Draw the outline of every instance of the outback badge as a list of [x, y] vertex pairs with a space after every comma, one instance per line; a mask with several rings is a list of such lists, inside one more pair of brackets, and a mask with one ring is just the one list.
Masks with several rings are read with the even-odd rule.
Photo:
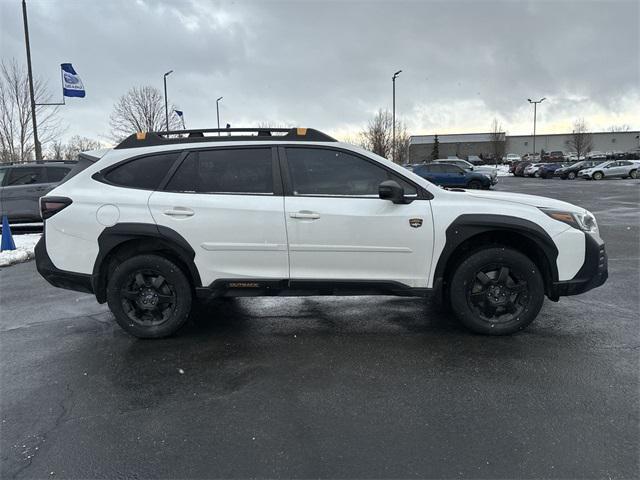
[[423, 219], [419, 218], [410, 218], [409, 221], [410, 226], [414, 228], [418, 228], [422, 226], [423, 222]]

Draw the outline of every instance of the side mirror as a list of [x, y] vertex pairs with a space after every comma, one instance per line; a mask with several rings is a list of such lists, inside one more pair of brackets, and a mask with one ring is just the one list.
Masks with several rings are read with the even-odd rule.
[[379, 188], [379, 195], [380, 199], [389, 200], [395, 204], [405, 204], [406, 202], [404, 196], [404, 189], [396, 181], [392, 180], [387, 180], [380, 183]]

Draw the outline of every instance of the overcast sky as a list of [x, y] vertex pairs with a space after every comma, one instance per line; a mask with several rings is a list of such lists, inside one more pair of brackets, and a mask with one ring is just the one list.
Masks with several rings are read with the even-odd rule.
[[[391, 108], [393, 71], [404, 70], [397, 80], [397, 115], [407, 123], [411, 134], [489, 131], [492, 118], [497, 117], [511, 135], [531, 133], [533, 112], [526, 98], [548, 98], [538, 111], [538, 132], [569, 132], [574, 118], [583, 117], [594, 131], [616, 124], [628, 124], [634, 129], [640, 128], [639, 1], [352, 1], [307, 1], [107, 0], [28, 0], [34, 75], [46, 81], [53, 95], [59, 96], [59, 63], [72, 62], [88, 91], [85, 99], [69, 99], [61, 111], [68, 128], [65, 136], [77, 134], [95, 138], [109, 134], [108, 117], [117, 98], [133, 86], [149, 84], [162, 89], [163, 72], [174, 69], [168, 80], [169, 100], [184, 110], [187, 127], [214, 127], [216, 122], [215, 99], [221, 95], [221, 122], [243, 127], [265, 122], [315, 127], [341, 137], [358, 132], [378, 109]], [[26, 62], [20, 0], [0, 0], [0, 45], [2, 58]]]

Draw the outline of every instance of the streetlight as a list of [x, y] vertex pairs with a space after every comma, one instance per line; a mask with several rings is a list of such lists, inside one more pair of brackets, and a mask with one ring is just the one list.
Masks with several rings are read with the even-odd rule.
[[219, 137], [220, 135], [220, 130], [219, 132], [220, 127], [219, 108], [219, 101], [223, 99], [222, 95], [221, 97], [217, 98], [216, 103], [217, 122], [218, 134]]
[[537, 104], [541, 103], [547, 98], [545, 97], [544, 97], [537, 101], [532, 101], [531, 99], [527, 99], [529, 103], [534, 105], [534, 119], [533, 140], [533, 148], [534, 158], [535, 160], [536, 148], [536, 126], [537, 108]]
[[168, 110], [167, 89], [167, 85], [166, 80], [168, 75], [170, 75], [173, 71], [174, 70], [169, 70], [171, 71], [165, 72], [163, 77], [164, 89], [165, 110], [166, 126], [166, 130], [168, 133], [169, 129], [169, 123]]
[[392, 123], [393, 121], [392, 130], [392, 160], [395, 161], [396, 148], [395, 123], [395, 80], [403, 70], [399, 70], [392, 75], [393, 93]]

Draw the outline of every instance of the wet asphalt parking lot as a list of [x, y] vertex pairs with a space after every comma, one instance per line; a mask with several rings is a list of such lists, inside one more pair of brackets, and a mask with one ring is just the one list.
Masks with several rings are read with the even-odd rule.
[[34, 262], [0, 269], [1, 478], [355, 477], [450, 478], [638, 478], [640, 474], [639, 406], [640, 390], [640, 180], [612, 180], [597, 182], [502, 178], [496, 189], [549, 196], [584, 206], [596, 214], [609, 254], [609, 281], [599, 289], [554, 303], [547, 300], [537, 320], [526, 331], [510, 337], [493, 338], [469, 334], [427, 300], [388, 297], [300, 298], [261, 298], [218, 301], [200, 310], [176, 338], [144, 342], [128, 336], [115, 325], [108, 310], [88, 295], [53, 288], [37, 275]]

